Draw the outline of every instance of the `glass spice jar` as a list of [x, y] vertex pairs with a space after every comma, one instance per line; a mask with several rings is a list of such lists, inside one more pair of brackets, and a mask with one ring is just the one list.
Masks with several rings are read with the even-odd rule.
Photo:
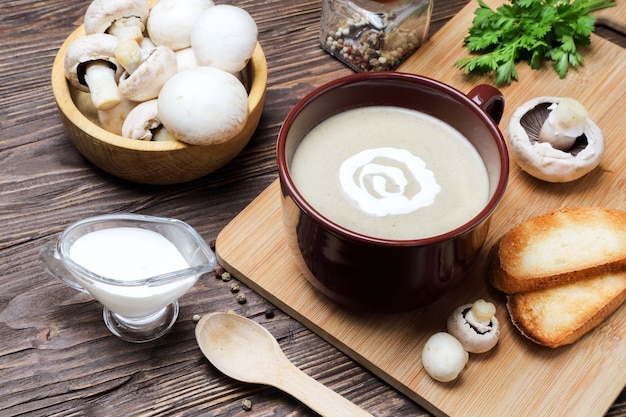
[[396, 69], [401, 63], [420, 47], [427, 38], [434, 0], [323, 0], [321, 21], [320, 42], [323, 48], [330, 54], [358, 72], [373, 71], [388, 71]]

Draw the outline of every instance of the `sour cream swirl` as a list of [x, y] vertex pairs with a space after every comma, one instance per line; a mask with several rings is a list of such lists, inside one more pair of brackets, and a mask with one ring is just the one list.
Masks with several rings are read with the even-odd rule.
[[[422, 159], [405, 149], [386, 147], [367, 149], [359, 152], [345, 160], [340, 166], [339, 179], [343, 191], [351, 199], [366, 213], [380, 217], [391, 215], [407, 214], [433, 204], [436, 196], [441, 190], [433, 172], [426, 168], [426, 164]], [[418, 191], [414, 193], [408, 193], [409, 184], [419, 183]]]

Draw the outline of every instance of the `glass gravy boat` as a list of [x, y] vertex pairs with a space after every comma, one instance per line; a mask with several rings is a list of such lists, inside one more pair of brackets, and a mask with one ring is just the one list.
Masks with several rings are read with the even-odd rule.
[[[216, 264], [216, 257], [207, 244], [193, 228], [184, 222], [174, 219], [133, 214], [115, 214], [98, 216], [85, 219], [68, 226], [55, 243], [49, 243], [40, 250], [39, 259], [45, 270], [74, 289], [90, 294], [104, 306], [103, 313], [105, 324], [112, 333], [124, 340], [138, 343], [152, 341], [167, 333], [178, 317], [179, 308], [177, 300], [193, 286], [201, 275], [213, 271]], [[114, 272], [101, 273], [101, 269]], [[91, 240], [91, 246], [84, 243]]]

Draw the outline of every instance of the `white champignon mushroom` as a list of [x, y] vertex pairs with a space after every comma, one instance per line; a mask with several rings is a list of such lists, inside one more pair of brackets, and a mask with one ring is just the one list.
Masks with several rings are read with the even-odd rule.
[[191, 31], [191, 46], [200, 65], [216, 67], [231, 73], [237, 73], [245, 67], [252, 55], [257, 43], [258, 29], [254, 20], [244, 9], [230, 5], [216, 5], [205, 10], [201, 15]]
[[422, 352], [422, 363], [427, 373], [434, 379], [441, 382], [449, 382], [457, 378], [468, 362], [469, 355], [458, 340], [453, 336], [444, 332], [439, 332], [432, 335], [427, 341]]
[[119, 84], [119, 91], [128, 99], [134, 101], [144, 101], [157, 98], [162, 87], [177, 71], [176, 55], [171, 49], [164, 46], [157, 46], [148, 56], [144, 61], [140, 63], [132, 73], [125, 72], [120, 79]]
[[583, 105], [572, 99], [556, 97], [538, 97], [525, 103], [515, 111], [508, 125], [507, 141], [513, 157], [521, 168], [529, 174], [539, 179], [550, 182], [566, 182], [575, 180], [585, 175], [598, 166], [605, 149], [604, 136], [599, 128], [588, 115]]
[[499, 322], [495, 316], [496, 308], [494, 304], [482, 299], [480, 299], [471, 304], [466, 304], [459, 307], [449, 316], [447, 323], [447, 330], [452, 335], [461, 343], [465, 350], [471, 353], [484, 353], [491, 349], [497, 344], [500, 333]]
[[139, 43], [141, 42], [145, 28], [145, 23], [148, 17], [150, 11], [146, 0], [93, 0], [87, 8], [84, 19], [84, 26], [86, 34], [107, 33], [117, 37], [121, 40], [132, 39]]
[[80, 37], [71, 43], [68, 47], [64, 61], [64, 73], [67, 80], [75, 87], [81, 91], [90, 92], [93, 105], [99, 110], [107, 110], [120, 104], [121, 98], [117, 83], [123, 70], [114, 57], [118, 39], [112, 35], [104, 34], [93, 34]]
[[200, 66], [179, 72], [168, 80], [161, 90], [158, 99], [158, 113], [160, 119], [169, 132], [179, 140], [190, 144], [203, 145], [217, 144], [227, 141], [243, 130], [248, 118], [248, 100], [247, 93], [243, 85], [231, 74], [216, 68]]
[[173, 141], [177, 140], [163, 127], [158, 115], [157, 106], [157, 99], [152, 99], [138, 104], [128, 115], [125, 120], [122, 127], [122, 136], [132, 139], [150, 141]]
[[147, 32], [155, 44], [167, 46], [175, 51], [187, 48], [191, 46], [190, 36], [192, 29], [202, 13], [214, 4], [212, 0], [160, 0], [152, 9], [147, 24]]

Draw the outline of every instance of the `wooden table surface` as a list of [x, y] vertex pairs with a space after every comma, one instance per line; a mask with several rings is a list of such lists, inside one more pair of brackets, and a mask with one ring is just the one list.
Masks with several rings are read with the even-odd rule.
[[[297, 401], [269, 387], [241, 384], [221, 374], [203, 357], [195, 341], [193, 315], [214, 311], [233, 311], [262, 323], [277, 339], [287, 355], [299, 368], [376, 416], [427, 416], [427, 412], [243, 285], [247, 303], [238, 304], [228, 285], [208, 273], [181, 300], [180, 317], [170, 333], [157, 341], [141, 345], [126, 343], [109, 333], [103, 322], [100, 304], [47, 275], [37, 262], [38, 250], [71, 223], [89, 216], [109, 213], [130, 212], [178, 218], [192, 225], [208, 241], [214, 240], [221, 229], [277, 177], [274, 157], [276, 136], [285, 115], [300, 98], [315, 87], [352, 71], [322, 51], [317, 42], [321, 0], [217, 1], [242, 6], [255, 18], [268, 63], [269, 75], [266, 104], [257, 133], [241, 155], [220, 171], [191, 183], [172, 186], [147, 186], [126, 182], [104, 173], [82, 158], [69, 142], [57, 113], [50, 85], [51, 64], [62, 41], [81, 23], [89, 0], [9, 0], [2, 2], [0, 18], [0, 160], [0, 386], [0, 416], [184, 416], [306, 416], [315, 414]], [[467, 0], [436, 0], [431, 31], [433, 33], [466, 4]], [[626, 391], [622, 391], [607, 416], [626, 416]], [[596, 33], [626, 47], [626, 38], [606, 28], [598, 27]], [[250, 399], [253, 410], [243, 411], [241, 400]], [[272, 307], [276, 316], [267, 319], [263, 312]]]

